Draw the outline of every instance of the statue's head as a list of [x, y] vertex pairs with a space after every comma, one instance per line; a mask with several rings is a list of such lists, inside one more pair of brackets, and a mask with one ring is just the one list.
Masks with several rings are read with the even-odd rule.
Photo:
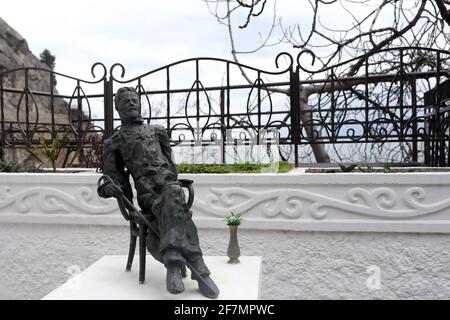
[[115, 107], [118, 112], [121, 119], [122, 123], [129, 123], [142, 122], [142, 118], [140, 112], [140, 99], [137, 93], [134, 88], [130, 87], [121, 87], [116, 93], [114, 103], [115, 101]]

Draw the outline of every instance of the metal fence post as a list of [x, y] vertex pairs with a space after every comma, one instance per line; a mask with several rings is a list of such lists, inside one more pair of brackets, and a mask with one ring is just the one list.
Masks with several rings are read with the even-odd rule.
[[226, 139], [225, 118], [225, 90], [221, 88], [220, 93], [220, 115], [221, 135], [221, 159], [222, 164], [225, 164], [225, 155]]
[[114, 123], [114, 118], [113, 114], [114, 110], [113, 103], [113, 84], [111, 79], [109, 79], [105, 78], [104, 83], [104, 139], [110, 138], [109, 137], [113, 134], [114, 126], [113, 121]]
[[3, 93], [4, 95], [3, 88], [3, 73], [0, 77], [0, 119], [1, 123], [0, 132], [0, 161], [4, 161], [5, 160], [4, 155], [5, 144], [6, 136], [5, 122], [4, 107], [4, 102]]
[[298, 68], [294, 71], [291, 67], [290, 74], [290, 103], [291, 125], [291, 141], [294, 147], [294, 157], [295, 167], [298, 167], [298, 147], [300, 140], [300, 90], [299, 73]]

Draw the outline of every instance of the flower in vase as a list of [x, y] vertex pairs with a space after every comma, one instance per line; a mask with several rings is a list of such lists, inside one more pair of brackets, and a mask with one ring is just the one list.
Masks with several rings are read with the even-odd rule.
[[230, 212], [230, 213], [225, 219], [225, 220], [227, 223], [227, 225], [240, 225], [242, 222], [242, 218], [240, 213], [238, 213]]

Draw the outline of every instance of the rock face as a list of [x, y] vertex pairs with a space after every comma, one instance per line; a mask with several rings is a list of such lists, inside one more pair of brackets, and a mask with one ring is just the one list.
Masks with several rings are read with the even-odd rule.
[[29, 49], [26, 41], [18, 32], [13, 29], [0, 17], [0, 70], [5, 71], [3, 70], [12, 67], [31, 66], [36, 67], [44, 67], [36, 57], [31, 53]]
[[[27, 42], [17, 31], [12, 28], [0, 17], [0, 79], [3, 89], [0, 93], [3, 100], [3, 111], [5, 123], [5, 135], [9, 143], [13, 140], [18, 141], [25, 137], [25, 141], [39, 138], [39, 133], [36, 129], [40, 127], [45, 123], [48, 128], [51, 121], [51, 101], [50, 97], [42, 96], [35, 94], [30, 94], [26, 89], [26, 74], [25, 70], [10, 71], [15, 69], [29, 67], [50, 70], [48, 66], [40, 61], [29, 49]], [[30, 70], [27, 75], [28, 77], [28, 89], [32, 92], [50, 92], [51, 80], [51, 73], [47, 71]], [[64, 99], [58, 98], [53, 99], [53, 107], [55, 111], [55, 122], [61, 124], [68, 124], [69, 105]], [[9, 147], [3, 150], [10, 155], [15, 160], [19, 161], [24, 159], [22, 155], [18, 155], [17, 152], [8, 152]], [[10, 135], [11, 129], [21, 132], [14, 135]], [[54, 93], [57, 94], [55, 87], [53, 87]], [[25, 130], [25, 136], [20, 130]], [[25, 122], [28, 117], [28, 126]], [[23, 93], [28, 92], [28, 97]], [[11, 89], [17, 92], [10, 92]]]
[[[0, 71], [3, 75], [2, 83], [4, 88], [10, 88], [23, 89], [25, 86], [25, 73], [23, 70], [14, 72], [4, 72], [10, 70], [27, 67], [38, 68], [50, 70], [48, 66], [40, 61], [29, 49], [26, 41], [18, 32], [13, 29], [0, 17]], [[31, 90], [46, 92], [50, 92], [50, 83], [51, 73], [42, 71], [30, 71], [28, 85]], [[67, 103], [61, 99], [57, 99], [56, 104], [56, 108], [61, 111], [67, 108]], [[41, 107], [50, 107], [45, 103], [37, 106]], [[5, 103], [6, 107], [11, 107], [11, 103]]]

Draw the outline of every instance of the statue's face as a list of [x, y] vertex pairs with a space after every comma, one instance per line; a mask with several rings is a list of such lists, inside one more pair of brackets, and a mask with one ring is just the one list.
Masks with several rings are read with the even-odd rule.
[[132, 92], [126, 92], [121, 94], [122, 96], [116, 108], [122, 121], [132, 121], [140, 118], [140, 102], [139, 97], [136, 93]]

